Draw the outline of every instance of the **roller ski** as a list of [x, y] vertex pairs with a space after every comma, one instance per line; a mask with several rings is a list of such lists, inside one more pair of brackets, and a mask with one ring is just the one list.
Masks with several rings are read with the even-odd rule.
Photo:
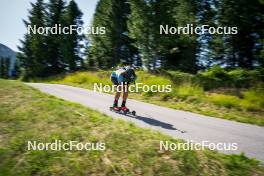
[[136, 116], [136, 111], [131, 111], [125, 106], [120, 107], [114, 106], [112, 107], [110, 107], [110, 111], [111, 111], [122, 114], [126, 115], [130, 115], [129, 114], [133, 116]]

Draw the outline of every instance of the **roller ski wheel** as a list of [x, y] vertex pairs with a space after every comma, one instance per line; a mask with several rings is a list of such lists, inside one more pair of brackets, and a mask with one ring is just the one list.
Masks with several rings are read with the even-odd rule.
[[127, 108], [125, 107], [121, 107], [121, 111], [126, 115], [129, 114], [133, 116], [136, 116], [136, 111], [131, 111]]
[[131, 114], [134, 116], [136, 116], [136, 111], [132, 111]]

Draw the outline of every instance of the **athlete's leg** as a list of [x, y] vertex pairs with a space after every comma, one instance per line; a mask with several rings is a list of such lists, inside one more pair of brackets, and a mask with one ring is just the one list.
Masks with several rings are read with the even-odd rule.
[[115, 94], [114, 106], [113, 104], [114, 108], [116, 106], [118, 106], [118, 101], [121, 94], [121, 92], [117, 91]]
[[128, 89], [129, 85], [128, 84], [124, 84], [126, 85], [123, 85], [123, 98], [122, 96], [123, 99], [121, 107], [125, 107], [127, 98], [128, 98]]
[[112, 83], [116, 86], [116, 90], [114, 91], [116, 91], [114, 100], [113, 107], [117, 109], [118, 107], [118, 101], [120, 97], [121, 93], [120, 88], [119, 89], [120, 85], [119, 87], [118, 84], [119, 86], [118, 81], [116, 77], [111, 77], [111, 79]]

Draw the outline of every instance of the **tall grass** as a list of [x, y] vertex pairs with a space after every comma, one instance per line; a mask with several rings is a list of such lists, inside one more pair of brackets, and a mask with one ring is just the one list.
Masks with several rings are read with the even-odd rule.
[[184, 99], [190, 96], [199, 97], [203, 96], [204, 95], [204, 91], [202, 87], [201, 86], [189, 83], [185, 83], [181, 85], [175, 87], [175, 91], [176, 95], [177, 96]]
[[[176, 71], [164, 71], [160, 73], [155, 73], [155, 74], [144, 71], [136, 71], [138, 78], [135, 83], [142, 83], [145, 85], [172, 85], [172, 92], [146, 92], [130, 93], [129, 98], [137, 99], [142, 101], [172, 108], [179, 109], [216, 117], [235, 120], [241, 122], [261, 125], [262, 127], [264, 125], [264, 121], [263, 117], [264, 107], [263, 105], [264, 97], [263, 85], [258, 86], [258, 88], [250, 89], [240, 89], [232, 87], [227, 89], [224, 87], [220, 89], [208, 90], [208, 88], [223, 86], [227, 85], [221, 76], [223, 71], [225, 76], [230, 77], [231, 74], [238, 78], [242, 76], [242, 80], [247, 76], [243, 75], [245, 71], [238, 70], [226, 72], [225, 70], [221, 69], [219, 70], [209, 71], [209, 73], [200, 73], [196, 75], [192, 75], [187, 73], [183, 73]], [[39, 82], [43, 82], [65, 84], [90, 89], [94, 89], [94, 83], [101, 83], [104, 85], [111, 85], [110, 76], [112, 70], [104, 71], [100, 70], [96, 71], [78, 72], [64, 75], [60, 75], [46, 79], [40, 79]], [[238, 80], [238, 81], [237, 85], [245, 81]], [[212, 78], [217, 77], [217, 80]]]
[[229, 108], [234, 108], [243, 109], [251, 111], [260, 111], [264, 110], [264, 92], [260, 90], [256, 89], [250, 89], [247, 91], [242, 92], [243, 96], [242, 98], [239, 98], [235, 96], [226, 95], [218, 94], [212, 94], [208, 96], [209, 101], [210, 101], [217, 105], [222, 106]]
[[138, 76], [137, 82], [138, 82], [148, 85], [171, 85], [174, 83], [171, 80], [163, 76], [159, 75], [154, 75], [143, 71], [139, 71], [138, 73], [137, 71], [137, 78]]
[[241, 101], [238, 97], [234, 96], [227, 95], [217, 94], [213, 94], [209, 96], [208, 95], [208, 100], [215, 104], [215, 105], [222, 106], [227, 107], [225, 108], [239, 107]]
[[[189, 97], [193, 97], [204, 100], [215, 105], [230, 108], [244, 109], [250, 111], [256, 111], [263, 110], [264, 106], [264, 94], [261, 87], [257, 89], [251, 89], [242, 92], [242, 97], [240, 97], [218, 93], [210, 94], [205, 94], [204, 87], [200, 85], [202, 84], [196, 83], [195, 77], [190, 74], [173, 71], [167, 71], [168, 75], [153, 74], [143, 71], [138, 71], [137, 74], [138, 78], [136, 82], [151, 86], [152, 85], [172, 85], [172, 91], [167, 93], [145, 92], [139, 92], [142, 96], [150, 97], [154, 96], [161, 97], [161, 100], [166, 101], [172, 99], [179, 98], [185, 100]], [[71, 74], [64, 77], [60, 76], [59, 79], [54, 79], [53, 83], [60, 83], [78, 85], [82, 87], [93, 89], [94, 83], [106, 85], [110, 85], [112, 84], [109, 78], [112, 71], [96, 71], [98, 72], [89, 71], [87, 72], [78, 72]], [[229, 75], [234, 75], [237, 79], [246, 73], [242, 70], [235, 70], [228, 72], [224, 71], [222, 68], [214, 69], [209, 71], [202, 74], [204, 76], [210, 77], [215, 77], [216, 81], [222, 79], [221, 76], [227, 77]]]
[[264, 108], [264, 90], [262, 89], [251, 89], [247, 91], [242, 92], [244, 97], [240, 104], [241, 106], [242, 107], [248, 110], [263, 110]]
[[92, 88], [95, 83], [99, 84], [102, 83], [102, 85], [110, 85], [112, 84], [110, 80], [108, 75], [111, 73], [105, 72], [77, 72], [72, 74], [71, 74], [62, 79], [58, 81], [55, 81], [55, 83], [71, 83], [79, 85], [81, 85], [88, 88]]

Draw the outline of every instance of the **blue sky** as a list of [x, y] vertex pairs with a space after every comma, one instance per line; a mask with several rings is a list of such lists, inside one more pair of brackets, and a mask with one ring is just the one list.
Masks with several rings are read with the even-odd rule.
[[[20, 45], [19, 39], [22, 39], [24, 34], [26, 33], [26, 28], [23, 23], [21, 19], [27, 19], [28, 13], [28, 9], [30, 9], [30, 2], [36, 2], [36, 0], [0, 0], [0, 43], [1, 43], [7, 46], [16, 51], [18, 51], [17, 46], [18, 45]], [[88, 26], [90, 23], [98, 0], [75, 0], [79, 7], [83, 13], [83, 20], [85, 24], [83, 25]], [[69, 0], [66, 1], [69, 2]]]

